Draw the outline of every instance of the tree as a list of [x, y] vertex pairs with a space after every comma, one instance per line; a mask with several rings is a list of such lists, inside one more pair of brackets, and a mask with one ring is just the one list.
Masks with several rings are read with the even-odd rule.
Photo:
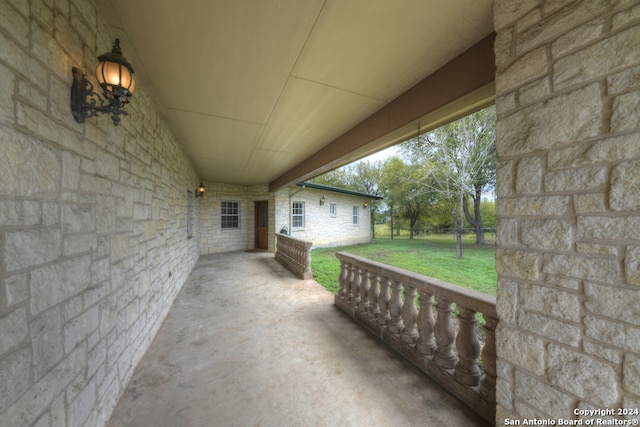
[[[361, 161], [355, 164], [355, 175], [352, 175], [353, 187], [358, 191], [366, 194], [375, 195], [379, 195], [380, 187], [379, 183], [382, 174], [383, 164], [379, 161], [375, 162], [365, 161]], [[370, 219], [372, 238], [375, 239], [375, 216], [381, 205], [378, 200], [372, 200], [370, 204]]]
[[[496, 162], [495, 145], [495, 107], [490, 107], [412, 139], [403, 144], [402, 151], [409, 161], [423, 166], [423, 177], [414, 181], [423, 193], [431, 193], [439, 199], [448, 201], [456, 232], [456, 256], [462, 258], [462, 246], [461, 241], [464, 218], [473, 226], [476, 232], [476, 243], [484, 243], [480, 206], [481, 196], [484, 189], [495, 183], [495, 166]], [[469, 196], [473, 199], [474, 209], [472, 216], [465, 201]]]
[[474, 228], [476, 236], [476, 244], [484, 244], [483, 219], [481, 213], [481, 196], [487, 189], [495, 186], [496, 173], [495, 175], [497, 157], [495, 149], [495, 107], [491, 107], [461, 119], [465, 137], [473, 146], [471, 163], [470, 182], [473, 189], [470, 195], [473, 201], [473, 216], [469, 210], [467, 196], [463, 197], [463, 210], [466, 219]]
[[351, 170], [351, 165], [346, 165], [346, 166], [330, 171], [324, 174], [311, 179], [311, 181], [316, 183], [345, 189], [349, 188], [351, 180], [350, 176]]
[[388, 209], [390, 226], [390, 238], [394, 239], [394, 232], [399, 232], [400, 212], [400, 207], [405, 196], [402, 188], [398, 186], [398, 178], [402, 173], [405, 166], [403, 162], [400, 158], [394, 156], [386, 160], [383, 165], [382, 174], [380, 181], [380, 190]]
[[453, 218], [451, 214], [451, 210], [448, 201], [440, 199], [436, 203], [431, 206], [425, 214], [425, 218], [426, 222], [430, 224], [436, 228], [441, 230], [445, 230], [450, 229], [453, 225]]
[[396, 197], [399, 201], [400, 213], [402, 217], [408, 220], [409, 224], [409, 239], [413, 240], [415, 226], [419, 219], [424, 216], [427, 208], [433, 206], [437, 201], [434, 194], [430, 192], [424, 192], [414, 184], [419, 178], [423, 171], [419, 165], [400, 162], [401, 167], [397, 168], [394, 173], [395, 177], [395, 187], [398, 194]]

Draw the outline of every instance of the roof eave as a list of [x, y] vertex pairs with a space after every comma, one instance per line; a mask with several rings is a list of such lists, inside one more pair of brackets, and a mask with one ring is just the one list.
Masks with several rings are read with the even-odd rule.
[[381, 196], [368, 194], [331, 186], [309, 182], [305, 181], [296, 185], [303, 187], [326, 191], [334, 192], [344, 194], [376, 200], [381, 200], [382, 198]]

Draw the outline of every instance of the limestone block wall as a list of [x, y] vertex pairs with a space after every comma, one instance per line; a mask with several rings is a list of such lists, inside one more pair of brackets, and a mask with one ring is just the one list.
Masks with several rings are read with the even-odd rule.
[[506, 419], [575, 419], [574, 408], [588, 409], [640, 408], [640, 161], [640, 3], [636, 1], [577, 0], [573, 1], [495, 0], [496, 60], [497, 151], [499, 160], [497, 181], [498, 246], [496, 264], [499, 276], [497, 306], [500, 322], [497, 338], [498, 369], [497, 400], [497, 425], [504, 425]]
[[[206, 188], [205, 197], [196, 199], [195, 205], [199, 213], [200, 251], [204, 254], [229, 252], [255, 248], [255, 201], [269, 201], [269, 251], [275, 251], [275, 233], [279, 232], [283, 226], [290, 228], [289, 219], [289, 194], [294, 194], [291, 201], [305, 201], [305, 227], [293, 230], [292, 236], [304, 240], [313, 241], [314, 247], [333, 246], [369, 242], [371, 238], [370, 208], [364, 209], [362, 204], [371, 200], [359, 197], [305, 188], [302, 192], [300, 187], [295, 186], [270, 193], [267, 185], [246, 186], [207, 182], [203, 182]], [[235, 201], [239, 203], [240, 211], [240, 227], [236, 229], [221, 229], [221, 201]], [[359, 225], [353, 226], [352, 206], [359, 206]], [[333, 203], [337, 205], [336, 216], [331, 216], [329, 206]], [[326, 204], [320, 207], [319, 202], [321, 195], [325, 196]]]
[[0, 426], [103, 426], [138, 363], [199, 256], [198, 212], [193, 213], [193, 239], [187, 236], [189, 190], [200, 181], [151, 104], [141, 81], [118, 128], [105, 116], [89, 119], [83, 126], [74, 122], [69, 109], [71, 66], [81, 66], [90, 77], [97, 64], [96, 56], [110, 50], [116, 34], [110, 34], [96, 14], [92, 0], [48, 1], [0, 0]]
[[[198, 198], [196, 203], [199, 207], [200, 215], [200, 249], [203, 254], [230, 252], [240, 250], [251, 249], [255, 247], [255, 229], [254, 202], [264, 200], [269, 201], [270, 218], [269, 251], [275, 251], [274, 225], [275, 221], [274, 217], [275, 209], [274, 195], [268, 191], [268, 185], [247, 186], [226, 184], [210, 182], [205, 182], [206, 191], [204, 198]], [[240, 227], [236, 229], [221, 229], [221, 207], [222, 201], [233, 201], [239, 203], [240, 211]]]
[[287, 188], [276, 191], [274, 196], [275, 204], [275, 213], [274, 217], [275, 221], [275, 227], [274, 229], [275, 233], [279, 233], [285, 225], [289, 231], [290, 227], [289, 220], [290, 222], [289, 211], [290, 208], [289, 203], [289, 194], [291, 194], [297, 190], [292, 187], [291, 188]]
[[[369, 207], [363, 208], [365, 201], [370, 207], [371, 200], [362, 197], [308, 188], [301, 191], [301, 187], [294, 186], [287, 189], [279, 191], [277, 211], [281, 214], [277, 216], [276, 232], [286, 225], [290, 231], [292, 237], [313, 242], [313, 248], [366, 243], [371, 240], [371, 212]], [[291, 201], [305, 202], [305, 224], [303, 228], [290, 227], [289, 220], [289, 194], [292, 194]], [[353, 206], [358, 206], [358, 225], [353, 224]], [[336, 214], [332, 215], [330, 211], [331, 204], [336, 204]], [[322, 196], [326, 197], [324, 205], [320, 205], [319, 201]]]

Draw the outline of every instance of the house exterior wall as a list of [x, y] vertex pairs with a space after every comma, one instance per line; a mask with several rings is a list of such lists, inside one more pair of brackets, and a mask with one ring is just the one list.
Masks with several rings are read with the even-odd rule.
[[[248, 248], [249, 206], [249, 201], [246, 187], [222, 184], [204, 183], [207, 190], [204, 196], [197, 201], [200, 205], [200, 222], [201, 232], [200, 241], [202, 254], [226, 252], [244, 249]], [[222, 230], [221, 225], [221, 201], [239, 201], [240, 213], [240, 227], [236, 229]]]
[[199, 179], [153, 107], [140, 84], [119, 127], [114, 127], [108, 117], [91, 118], [81, 125], [74, 122], [69, 107], [72, 64], [83, 68], [90, 78], [97, 63], [96, 56], [110, 50], [114, 39], [97, 16], [92, 0], [54, 1], [0, 0], [0, 297], [0, 424], [4, 426], [104, 426], [134, 369], [150, 343], [199, 255], [198, 211], [192, 211], [192, 239], [187, 236], [189, 198]]
[[[495, 47], [497, 67], [496, 84], [498, 170], [497, 183], [498, 246], [495, 264], [499, 275], [497, 306], [500, 321], [497, 337], [498, 371], [496, 425], [515, 425], [506, 421], [575, 419], [574, 409], [640, 409], [640, 161], [640, 5], [638, 1], [528, 1], [496, 0], [494, 10], [497, 35]], [[606, 414], [585, 419], [607, 419]]]
[[[240, 250], [251, 249], [255, 247], [255, 214], [254, 210], [256, 201], [269, 201], [269, 223], [270, 235], [268, 247], [268, 251], [275, 251], [274, 226], [275, 202], [274, 193], [269, 193], [267, 185], [246, 186], [225, 184], [209, 182], [204, 182], [206, 189], [205, 196], [198, 200], [200, 211], [201, 242], [200, 249], [203, 254], [230, 252]], [[238, 229], [222, 229], [221, 220], [221, 206], [223, 201], [239, 202], [240, 210], [240, 223]]]
[[[313, 242], [313, 248], [366, 243], [371, 241], [371, 207], [363, 208], [365, 202], [371, 205], [371, 200], [368, 198], [309, 188], [301, 189], [301, 187], [293, 186], [286, 189], [278, 191], [276, 197], [277, 204], [276, 209], [279, 213], [276, 223], [276, 231], [280, 231], [284, 225], [290, 232], [291, 236]], [[305, 219], [304, 227], [291, 227], [289, 215], [289, 202], [305, 202]], [[358, 224], [353, 225], [353, 207], [358, 207]], [[336, 204], [336, 215], [331, 215], [330, 210], [332, 204]], [[320, 200], [322, 196], [326, 197], [324, 205], [320, 205]]]
[[[319, 247], [345, 245], [370, 242], [371, 238], [370, 210], [362, 206], [364, 202], [371, 202], [367, 198], [307, 188], [301, 191], [301, 187], [294, 186], [270, 193], [267, 185], [247, 186], [233, 185], [209, 182], [203, 182], [206, 188], [205, 197], [196, 199], [195, 203], [199, 211], [200, 243], [201, 254], [221, 253], [255, 248], [255, 201], [269, 201], [269, 237], [268, 250], [275, 252], [275, 234], [285, 227], [290, 231], [290, 194], [292, 194], [291, 201], [300, 201], [305, 203], [305, 227], [293, 229], [291, 236], [313, 242], [314, 248]], [[240, 227], [236, 229], [221, 229], [221, 205], [222, 201], [238, 201], [240, 208]], [[359, 225], [353, 226], [352, 207], [359, 206]], [[336, 204], [337, 210], [335, 217], [330, 215], [330, 204]], [[326, 202], [324, 206], [319, 206], [319, 200], [324, 194]]]

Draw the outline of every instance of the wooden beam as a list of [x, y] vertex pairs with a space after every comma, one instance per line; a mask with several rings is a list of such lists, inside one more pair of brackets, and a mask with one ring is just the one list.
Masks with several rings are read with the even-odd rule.
[[[373, 152], [376, 147], [382, 148], [389, 145], [393, 132], [440, 109], [457, 100], [475, 92], [492, 84], [495, 78], [495, 57], [493, 47], [496, 33], [492, 33], [389, 103], [360, 123], [270, 183], [269, 190], [273, 191], [315, 176], [347, 163], [344, 159], [350, 157], [354, 161], [357, 157], [352, 154], [365, 150]], [[488, 102], [469, 99], [468, 103], [476, 102], [481, 109]], [[429, 130], [429, 123], [421, 123], [422, 129]], [[456, 115], [449, 114], [449, 121], [456, 120]], [[486, 91], [480, 91], [486, 97]]]

